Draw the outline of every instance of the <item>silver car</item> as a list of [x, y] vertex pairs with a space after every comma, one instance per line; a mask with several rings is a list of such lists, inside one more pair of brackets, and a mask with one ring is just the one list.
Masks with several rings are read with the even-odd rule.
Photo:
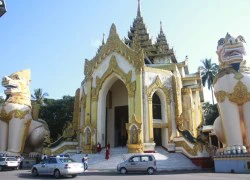
[[134, 155], [132, 156], [128, 159], [121, 163], [117, 165], [117, 171], [121, 173], [121, 174], [125, 174], [128, 172], [142, 172], [144, 171], [151, 175], [152, 174], [157, 171], [156, 163], [156, 159], [155, 159], [154, 155], [148, 154], [137, 154], [139, 155]]
[[34, 165], [33, 166], [31, 170], [33, 176], [44, 175], [52, 175], [56, 178], [59, 178], [60, 176], [71, 175], [72, 177], [76, 177], [79, 174], [84, 172], [84, 168], [82, 163], [76, 162], [73, 160], [69, 158], [55, 157], [49, 157], [49, 158], [38, 164]]

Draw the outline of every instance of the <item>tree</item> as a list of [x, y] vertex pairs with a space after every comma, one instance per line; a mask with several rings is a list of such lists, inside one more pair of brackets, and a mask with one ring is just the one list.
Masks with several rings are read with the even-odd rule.
[[203, 66], [200, 67], [201, 69], [202, 83], [205, 88], [206, 83], [208, 85], [208, 89], [212, 92], [212, 101], [214, 105], [213, 85], [213, 82], [216, 74], [217, 74], [219, 70], [219, 66], [215, 63], [213, 63], [212, 64], [211, 59], [205, 59], [201, 61], [203, 65]]
[[50, 99], [45, 98], [44, 101], [46, 105], [41, 107], [39, 117], [47, 122], [50, 130], [50, 135], [52, 142], [58, 139], [58, 134], [62, 135], [63, 134], [63, 130], [68, 123], [73, 121], [74, 103], [75, 98], [70, 96], [63, 96], [63, 98], [58, 100]]
[[41, 88], [39, 88], [34, 90], [34, 95], [31, 95], [32, 99], [38, 104], [42, 106], [43, 104], [44, 106], [44, 98], [47, 96], [49, 96], [49, 94], [45, 92], [44, 94]]
[[204, 102], [202, 106], [203, 113], [204, 119], [204, 120], [205, 125], [213, 125], [213, 124], [215, 120], [219, 115], [218, 108], [217, 109], [217, 104], [211, 104], [208, 102]]

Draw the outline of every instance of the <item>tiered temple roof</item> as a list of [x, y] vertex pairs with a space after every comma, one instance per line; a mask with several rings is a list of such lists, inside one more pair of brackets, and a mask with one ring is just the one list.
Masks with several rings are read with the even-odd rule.
[[130, 28], [130, 32], [128, 32], [128, 38], [125, 38], [125, 44], [133, 48], [133, 45], [136, 38], [139, 43], [140, 47], [144, 50], [147, 60], [145, 60], [145, 64], [154, 63], [154, 59], [155, 57], [159, 57], [170, 56], [170, 58], [172, 62], [170, 63], [177, 63], [177, 61], [174, 54], [173, 49], [169, 49], [169, 47], [164, 33], [163, 32], [162, 27], [162, 23], [160, 29], [160, 33], [157, 38], [156, 44], [152, 44], [152, 39], [149, 38], [149, 34], [147, 30], [146, 26], [143, 21], [143, 17], [141, 16], [140, 1], [141, 0], [138, 0], [138, 6], [137, 15], [135, 19], [134, 20], [133, 24]]

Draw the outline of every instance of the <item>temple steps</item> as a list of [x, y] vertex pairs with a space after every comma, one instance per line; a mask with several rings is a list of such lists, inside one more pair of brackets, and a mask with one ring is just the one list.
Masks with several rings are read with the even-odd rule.
[[[158, 171], [164, 171], [183, 170], [197, 170], [201, 169], [201, 168], [192, 163], [192, 161], [182, 154], [180, 153], [169, 153], [164, 149], [161, 147], [156, 147], [156, 152], [154, 153], [147, 153], [150, 154], [154, 154], [155, 157], [157, 161], [157, 165]], [[128, 158], [135, 153], [127, 153], [127, 148], [125, 147], [119, 147], [117, 148], [111, 148], [110, 157], [110, 159], [106, 160], [105, 157], [105, 149], [103, 149], [101, 153], [94, 154], [90, 154], [88, 155], [89, 159], [88, 163], [89, 165], [89, 169], [98, 170], [116, 170], [117, 164], [118, 164]], [[82, 157], [86, 155], [84, 154], [74, 154], [73, 156], [72, 154], [72, 159], [77, 160], [75, 161], [81, 162]]]

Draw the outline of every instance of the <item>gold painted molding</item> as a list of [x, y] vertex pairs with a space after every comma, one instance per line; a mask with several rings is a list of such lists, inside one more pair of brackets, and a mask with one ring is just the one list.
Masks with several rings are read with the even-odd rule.
[[29, 110], [24, 111], [18, 110], [13, 110], [8, 113], [6, 111], [4, 107], [5, 107], [4, 105], [0, 113], [0, 119], [7, 123], [9, 123], [9, 122], [13, 117], [14, 116], [15, 118], [24, 119], [24, 118], [27, 114], [31, 114], [31, 109]]
[[144, 54], [142, 49], [138, 51], [136, 51], [130, 48], [121, 41], [116, 31], [116, 28], [114, 24], [112, 24], [107, 42], [107, 43], [103, 45], [98, 54], [91, 60], [85, 60], [85, 64], [84, 71], [85, 77], [90, 77], [95, 69], [97, 68], [102, 61], [104, 59], [110, 54], [113, 52], [116, 52], [125, 57], [129, 63], [136, 67], [136, 71], [140, 71], [144, 66], [145, 65], [144, 60]]
[[[166, 87], [164, 85], [161, 81], [158, 75], [155, 80], [147, 89], [147, 95], [148, 101], [149, 107], [148, 105], [149, 123], [149, 128], [154, 128], [153, 123], [153, 118], [152, 113], [153, 115], [152, 108], [152, 97], [154, 92], [160, 89], [163, 91], [166, 97], [166, 103], [167, 101], [166, 109], [168, 121], [168, 132], [169, 140], [171, 139], [172, 131], [172, 127], [171, 116], [172, 118], [170, 105], [171, 103], [171, 99], [170, 90]], [[153, 135], [152, 132], [150, 132], [151, 136]], [[150, 137], [151, 140], [154, 137]]]
[[105, 81], [112, 73], [116, 73], [121, 78], [125, 85], [127, 89], [128, 93], [128, 95], [134, 97], [135, 94], [136, 84], [134, 80], [133, 82], [131, 81], [132, 77], [132, 71], [129, 71], [127, 74], [119, 67], [115, 56], [113, 55], [110, 60], [109, 66], [108, 68], [101, 78], [100, 79], [97, 75], [96, 80], [96, 88], [92, 88], [92, 93], [91, 91], [92, 96], [92, 100], [93, 99], [97, 100], [99, 95], [99, 92], [102, 86], [102, 85]]
[[200, 154], [203, 150], [203, 145], [199, 143], [196, 143], [192, 149], [185, 141], [177, 141], [176, 143], [175, 141], [175, 146], [178, 147], [183, 147], [189, 154], [193, 156], [197, 156], [197, 153], [200, 152]]
[[250, 101], [250, 92], [248, 92], [247, 86], [240, 81], [239, 81], [234, 88], [234, 92], [233, 93], [229, 93], [224, 91], [221, 91], [215, 92], [215, 96], [217, 100], [217, 102], [221, 103], [225, 100], [226, 96], [230, 101], [235, 103], [239, 105], [241, 105], [249, 101]]

